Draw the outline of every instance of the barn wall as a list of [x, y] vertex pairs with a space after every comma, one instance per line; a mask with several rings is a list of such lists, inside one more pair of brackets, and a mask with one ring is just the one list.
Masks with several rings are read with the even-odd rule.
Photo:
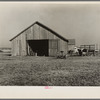
[[[66, 54], [68, 50], [68, 47], [67, 42], [66, 42], [55, 35], [49, 31], [40, 26], [36, 24], [32, 26], [20, 35], [18, 36], [13, 40], [12, 41], [12, 49], [13, 47], [12, 51], [13, 55], [16, 55], [14, 56], [19, 55], [23, 56], [26, 55], [30, 55], [30, 49], [31, 49], [28, 44], [27, 41], [27, 40], [40, 39], [52, 39], [50, 40], [54, 39], [58, 39], [59, 41], [58, 40], [57, 45], [57, 49], [53, 48], [49, 48], [49, 51], [50, 55], [49, 53], [50, 56], [55, 55], [56, 52], [60, 51], [64, 51]], [[56, 44], [53, 44], [51, 40], [50, 43], [50, 44], [55, 45], [56, 45]]]
[[22, 56], [27, 55], [26, 42], [26, 37], [25, 33], [24, 33], [20, 35], [13, 40], [12, 41], [12, 56]]
[[49, 42], [49, 56], [56, 56], [57, 52], [59, 52], [59, 40], [57, 39], [50, 39]]
[[26, 48], [27, 50], [26, 45], [26, 36], [25, 32], [19, 36], [21, 36], [21, 54], [22, 56], [27, 55], [27, 53]]
[[18, 43], [17, 38], [15, 38], [12, 42], [12, 56], [17, 56], [18, 54], [18, 47], [17, 49]]

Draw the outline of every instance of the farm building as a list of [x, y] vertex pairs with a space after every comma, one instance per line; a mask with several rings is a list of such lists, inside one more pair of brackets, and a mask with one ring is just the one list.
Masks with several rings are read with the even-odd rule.
[[75, 46], [75, 39], [68, 39], [68, 50], [73, 50]]
[[21, 56], [30, 55], [30, 56], [38, 54], [36, 55], [38, 56], [54, 56], [58, 53], [56, 52], [63, 51], [66, 53], [68, 52], [68, 39], [65, 38], [60, 35], [51, 29], [39, 22], [35, 22], [35, 23], [31, 25], [27, 28], [14, 37], [10, 40], [12, 45], [12, 56]]

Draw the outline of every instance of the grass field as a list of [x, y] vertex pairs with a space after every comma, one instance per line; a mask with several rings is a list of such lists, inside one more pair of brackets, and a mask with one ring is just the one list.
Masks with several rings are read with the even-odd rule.
[[58, 59], [51, 57], [32, 57], [26, 56], [28, 57], [18, 57], [4, 56], [0, 56], [0, 85], [9, 86], [30, 86], [100, 86], [100, 57], [70, 57], [66, 59]]

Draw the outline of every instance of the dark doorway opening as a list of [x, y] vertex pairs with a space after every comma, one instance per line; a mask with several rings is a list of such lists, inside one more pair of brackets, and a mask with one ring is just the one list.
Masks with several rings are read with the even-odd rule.
[[28, 40], [28, 43], [33, 53], [37, 53], [37, 56], [48, 56], [49, 55], [48, 52], [49, 45], [48, 40]]

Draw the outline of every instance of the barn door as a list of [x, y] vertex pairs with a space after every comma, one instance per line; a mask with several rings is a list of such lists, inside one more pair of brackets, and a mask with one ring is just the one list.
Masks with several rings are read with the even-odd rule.
[[52, 39], [54, 40], [49, 40], [49, 56], [56, 56], [56, 55], [59, 50], [59, 40], [56, 40]]

